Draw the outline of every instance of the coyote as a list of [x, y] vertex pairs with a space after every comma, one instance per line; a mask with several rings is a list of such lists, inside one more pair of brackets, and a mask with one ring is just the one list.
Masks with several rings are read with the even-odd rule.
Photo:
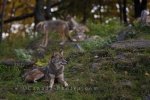
[[62, 84], [63, 84], [64, 87], [67, 87], [68, 85], [68, 84], [64, 79], [64, 65], [68, 64], [66, 63], [68, 62], [64, 59], [63, 55], [63, 51], [59, 52], [54, 52], [52, 56], [51, 55], [51, 60], [50, 60], [48, 65], [46, 67], [42, 68], [36, 68], [24, 74], [25, 81], [28, 82], [37, 82], [37, 80], [38, 80], [44, 77], [44, 76], [48, 78], [49, 82], [49, 86], [51, 90], [52, 89], [54, 84], [55, 79]]
[[45, 21], [39, 22], [36, 26], [36, 31], [40, 33], [43, 33], [44, 35], [44, 37], [42, 41], [42, 45], [43, 47], [47, 47], [48, 43], [49, 32], [54, 32], [59, 33], [60, 37], [61, 35], [62, 41], [63, 42], [59, 43], [63, 45], [66, 41], [66, 37], [71, 41], [72, 41], [71, 38], [70, 34], [69, 33], [69, 27], [67, 22], [62, 20], [48, 20], [50, 21]]
[[54, 52], [53, 56], [52, 56], [50, 61], [47, 67], [47, 74], [49, 78], [50, 83], [49, 88], [50, 86], [51, 90], [54, 84], [55, 79], [59, 80], [57, 81], [60, 82], [62, 84], [63, 84], [64, 87], [67, 87], [68, 85], [68, 84], [64, 79], [64, 65], [68, 64], [66, 63], [68, 62], [64, 59], [63, 55], [63, 51], [59, 52]]
[[71, 41], [73, 41], [71, 36], [71, 32], [73, 32], [77, 35], [80, 35], [86, 33], [84, 32], [89, 32], [89, 29], [85, 26], [77, 23], [73, 17], [69, 17], [68, 16], [67, 21], [60, 20], [58, 19], [53, 21], [53, 20], [39, 22], [36, 26], [36, 31], [40, 33], [43, 33], [44, 35], [44, 37], [42, 41], [42, 45], [43, 47], [47, 47], [48, 43], [48, 39], [49, 35], [47, 34], [50, 32], [54, 32], [59, 33], [62, 39], [62, 42], [59, 44], [63, 45], [66, 41], [66, 38]]

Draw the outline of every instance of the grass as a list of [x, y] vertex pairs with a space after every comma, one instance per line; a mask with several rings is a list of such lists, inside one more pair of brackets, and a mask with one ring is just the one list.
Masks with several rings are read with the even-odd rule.
[[[109, 48], [106, 45], [110, 44], [114, 39], [114, 36], [116, 36], [116, 32], [120, 30], [120, 24], [115, 24], [102, 25], [104, 27], [99, 27], [100, 25], [90, 23], [91, 26], [89, 26], [91, 30], [88, 34], [93, 35], [99, 35], [100, 39], [92, 41], [80, 42], [81, 46], [85, 49], [85, 53], [79, 53], [73, 45], [68, 45], [64, 47], [64, 51], [65, 57], [68, 61], [68, 64], [65, 69], [65, 78], [69, 84], [69, 88], [64, 88], [59, 84], [54, 84], [54, 90], [50, 92], [46, 91], [48, 85], [49, 84], [41, 81], [33, 84], [25, 83], [21, 77], [23, 70], [21, 66], [8, 66], [0, 65], [0, 99], [17, 100], [76, 100], [143, 100], [146, 96], [150, 94], [150, 68], [149, 70], [150, 65], [149, 61], [150, 53], [150, 49], [139, 50], [133, 51], [135, 50], [117, 50]], [[37, 62], [38, 65], [46, 65], [51, 54], [53, 50], [57, 50], [59, 44], [55, 43], [48, 48], [48, 52], [44, 59], [39, 59]], [[7, 45], [9, 50], [4, 52], [3, 53], [2, 57], [10, 57], [9, 52], [15, 48], [23, 48], [29, 42], [24, 42], [19, 45], [16, 41], [17, 47], [8, 45], [10, 44], [3, 44], [3, 48], [4, 46], [7, 50]], [[120, 53], [120, 52], [124, 54], [128, 54], [124, 60], [116, 60], [116, 58]], [[131, 65], [129, 62], [125, 62], [127, 60], [131, 60]], [[141, 33], [145, 34], [145, 31], [141, 31]], [[132, 64], [135, 60], [136, 64]], [[95, 62], [96, 66], [92, 66]], [[140, 33], [135, 34], [138, 36]], [[113, 35], [110, 35], [112, 31]]]
[[118, 20], [114, 20], [110, 21], [108, 24], [102, 23], [104, 24], [90, 22], [89, 21], [88, 26], [90, 30], [91, 31], [87, 34], [92, 35], [97, 35], [103, 37], [109, 36], [115, 34], [120, 31], [120, 29], [124, 28], [122, 27], [124, 26], [120, 24]]
[[0, 43], [0, 56], [1, 60], [3, 58], [9, 57], [13, 57], [11, 58], [15, 57], [14, 54], [14, 50], [20, 48], [18, 49], [26, 47], [31, 41], [29, 38], [30, 37], [24, 38], [19, 35], [14, 35], [16, 34], [12, 35], [11, 36], [11, 37], [6, 39], [1, 42], [3, 43]]

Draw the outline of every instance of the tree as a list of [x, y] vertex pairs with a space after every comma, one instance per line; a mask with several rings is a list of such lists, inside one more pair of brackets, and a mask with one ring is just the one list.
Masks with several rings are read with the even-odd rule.
[[51, 17], [51, 0], [47, 0], [46, 3], [46, 19], [50, 19]]
[[143, 1], [138, 0], [134, 0], [134, 8], [135, 16], [133, 17], [137, 18], [141, 16], [142, 9], [143, 10], [147, 9], [147, 0], [141, 0]]
[[84, 0], [83, 3], [84, 1], [83, 10], [83, 17], [81, 22], [85, 24], [87, 21], [88, 15], [87, 8], [88, 4], [87, 6], [88, 2], [88, 0]]
[[118, 0], [119, 8], [119, 14], [121, 24], [123, 20], [123, 16], [122, 13], [123, 13], [122, 10], [123, 12], [122, 7], [122, 0]]
[[127, 4], [127, 0], [123, 0], [123, 19], [125, 24], [127, 24], [127, 10], [126, 12]]
[[3, 2], [1, 8], [0, 21], [0, 43], [2, 41], [2, 37], [3, 27], [4, 19], [3, 19], [5, 14], [5, 10], [4, 12], [6, 6], [7, 0], [3, 0]]
[[34, 15], [35, 20], [35, 24], [36, 24], [41, 21], [45, 20], [44, 6], [44, 0], [36, 0], [35, 9], [35, 17]]
[[127, 10], [126, 12], [127, 4], [127, 0], [120, 0], [118, 1], [119, 5], [119, 7], [120, 15], [119, 13], [120, 19], [121, 23], [123, 21], [126, 25], [127, 21]]

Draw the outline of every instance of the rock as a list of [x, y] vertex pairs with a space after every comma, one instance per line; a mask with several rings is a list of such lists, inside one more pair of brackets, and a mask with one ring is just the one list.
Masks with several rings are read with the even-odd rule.
[[143, 48], [150, 48], [150, 40], [128, 40], [126, 41], [122, 41], [114, 43], [111, 45], [111, 48], [118, 49], [131, 49], [136, 48], [134, 49]]
[[150, 95], [149, 93], [146, 97], [145, 95], [145, 98], [142, 100], [150, 100]]
[[91, 67], [93, 71], [95, 71], [99, 70], [101, 64], [99, 63], [92, 63]]
[[86, 39], [87, 41], [91, 41], [99, 39], [101, 39], [101, 37], [97, 35], [93, 35], [95, 36], [91, 36]]
[[78, 44], [75, 45], [75, 46], [79, 51], [80, 52], [82, 53], [86, 51]]
[[132, 88], [131, 87], [133, 86], [131, 81], [127, 80], [123, 80], [122, 82], [121, 80], [121, 85], [124, 86]]
[[129, 34], [131, 30], [131, 26], [129, 26], [125, 28], [118, 33], [117, 41], [124, 41], [126, 38], [128, 34], [128, 32]]

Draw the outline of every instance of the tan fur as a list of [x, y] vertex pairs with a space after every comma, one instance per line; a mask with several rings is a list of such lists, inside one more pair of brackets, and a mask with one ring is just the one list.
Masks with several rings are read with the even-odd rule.
[[78, 35], [78, 33], [82, 33], [89, 32], [90, 31], [87, 26], [83, 25], [84, 24], [80, 24], [72, 17], [68, 17], [68, 20], [69, 24], [73, 31], [75, 31]]
[[54, 83], [55, 79], [57, 79], [59, 83], [60, 83], [65, 87], [69, 86], [68, 85], [68, 84], [64, 79], [64, 65], [67, 64], [67, 63], [63, 56], [63, 52], [54, 52], [50, 60], [48, 65], [42, 69], [40, 68], [36, 68], [25, 73], [23, 77], [24, 77], [26, 82], [35, 82], [45, 76], [46, 77], [47, 75], [49, 82], [49, 86], [52, 90]]
[[64, 66], [66, 63], [66, 61], [63, 57], [63, 53], [61, 52], [62, 53], [56, 52], [55, 52], [51, 58], [51, 62], [50, 60], [48, 67], [49, 82], [50, 82], [49, 86], [52, 90], [54, 83], [55, 79], [57, 79], [59, 83], [60, 83], [65, 87], [69, 86], [67, 85], [69, 84], [65, 81], [64, 76]]
[[62, 40], [61, 44], [64, 44], [66, 42], [66, 38], [70, 40], [71, 41], [73, 41], [70, 34], [70, 30], [71, 30], [77, 35], [87, 32], [89, 32], [88, 26], [87, 28], [85, 25], [83, 25], [78, 23], [73, 17], [70, 17], [66, 20], [68, 21], [59, 20], [51, 21], [53, 20], [39, 22], [36, 26], [36, 30], [40, 33], [43, 33], [44, 35], [44, 37], [42, 41], [42, 45], [43, 47], [47, 47], [48, 43], [48, 39], [49, 35], [47, 35], [51, 32], [54, 32], [59, 33], [60, 36]]
[[69, 27], [67, 22], [62, 20], [56, 20], [52, 21], [54, 20], [48, 20], [50, 21], [45, 21], [39, 22], [36, 26], [36, 30], [39, 32], [44, 34], [44, 37], [42, 42], [42, 46], [46, 47], [48, 44], [48, 39], [49, 35], [47, 35], [51, 32], [54, 32], [59, 33], [59, 34], [62, 39], [62, 43], [65, 43], [67, 37], [70, 41], [71, 39], [71, 38], [69, 34]]
[[25, 81], [26, 82], [37, 82], [37, 80], [42, 79], [40, 78], [44, 77], [44, 73], [38, 69], [34, 69], [30, 71], [25, 73], [24, 75]]

